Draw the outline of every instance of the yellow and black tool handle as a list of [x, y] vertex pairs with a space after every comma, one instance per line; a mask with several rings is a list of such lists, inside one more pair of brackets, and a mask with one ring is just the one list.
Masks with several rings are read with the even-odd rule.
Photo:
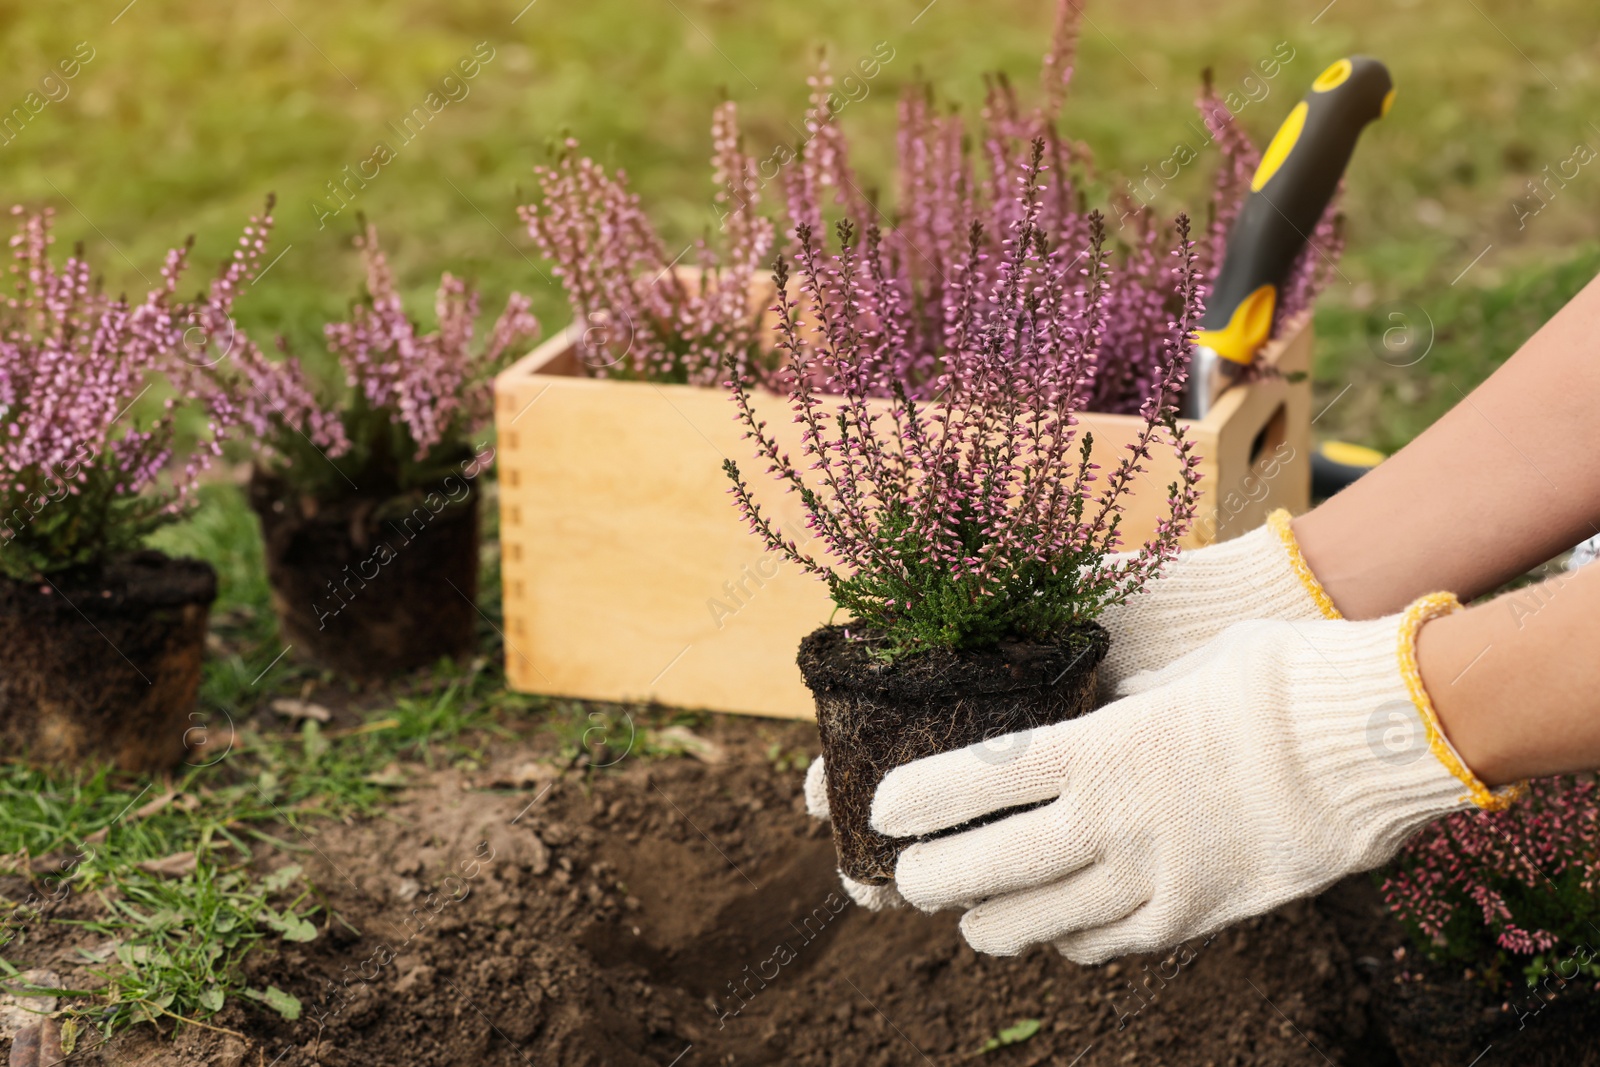
[[1248, 364], [1268, 338], [1279, 295], [1293, 264], [1334, 195], [1362, 129], [1387, 113], [1394, 96], [1394, 85], [1385, 64], [1369, 57], [1354, 56], [1336, 61], [1318, 76], [1305, 98], [1290, 113], [1266, 148], [1229, 238], [1220, 275], [1208, 301], [1197, 342], [1233, 364]]

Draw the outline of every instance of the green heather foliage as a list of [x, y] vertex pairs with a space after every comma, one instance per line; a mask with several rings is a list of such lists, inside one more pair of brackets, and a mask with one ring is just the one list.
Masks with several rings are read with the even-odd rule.
[[263, 436], [273, 457], [266, 461], [298, 491], [324, 500], [358, 495], [384, 497], [414, 490], [437, 489], [445, 478], [475, 464], [472, 438], [491, 418], [493, 376], [539, 329], [526, 298], [514, 292], [483, 345], [473, 344], [480, 297], [462, 280], [444, 273], [435, 300], [436, 330], [425, 334], [406, 311], [373, 226], [367, 225], [356, 241], [367, 267], [364, 298], [352, 303], [347, 320], [328, 323], [323, 330], [328, 348], [336, 357], [344, 382], [317, 391], [301, 383], [298, 363], [289, 359], [275, 365], [274, 384], [304, 401], [297, 406], [283, 406], [263, 418]]
[[[996, 248], [986, 237], [984, 221], [970, 219], [967, 255], [952, 266], [957, 316], [946, 325], [922, 401], [909, 394], [899, 362], [926, 294], [895, 267], [912, 253], [874, 226], [860, 242], [848, 220], [838, 226], [839, 249], [829, 257], [816, 247], [809, 224], [798, 226], [797, 284], [791, 296], [787, 262], [780, 257], [775, 275], [779, 339], [791, 409], [802, 428], [802, 472], [767, 430], [752, 401], [754, 384], [729, 360], [739, 417], [765, 468], [800, 498], [809, 531], [840, 567], [817, 561], [757, 503], [734, 460], [725, 461], [736, 505], [765, 546], [827, 584], [832, 598], [883, 658], [934, 650], [990, 647], [1005, 639], [1058, 642], [1143, 587], [1173, 555], [1195, 512], [1198, 459], [1175, 416], [1198, 315], [1198, 273], [1187, 218], [1179, 217], [1171, 285], [1177, 314], [1167, 327], [1140, 411], [1143, 428], [1105, 472], [1091, 458], [1092, 438], [1077, 427], [1091, 393], [1107, 311], [1107, 253], [1101, 216], [1053, 215], [1046, 206], [1047, 141], [1041, 135], [1018, 165], [1020, 196], [993, 213], [1006, 239]], [[1120, 559], [1122, 504], [1158, 445], [1172, 448], [1180, 478], [1167, 488], [1167, 512], [1147, 540]]]

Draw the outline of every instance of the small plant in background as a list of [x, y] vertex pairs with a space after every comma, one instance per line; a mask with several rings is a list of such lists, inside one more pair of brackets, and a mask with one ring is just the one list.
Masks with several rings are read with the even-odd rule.
[[[179, 302], [174, 294], [186, 263], [187, 248], [168, 252], [159, 284], [135, 305], [101, 291], [81, 248], [59, 266], [51, 260], [53, 212], [14, 208], [12, 287], [0, 307], [0, 573], [16, 579], [93, 566], [140, 547], [147, 534], [182, 515], [200, 474], [240, 416], [230, 394], [208, 390], [203, 440], [176, 469], [168, 471], [176, 451], [177, 408], [197, 396], [183, 390], [189, 377], [194, 309]], [[138, 415], [138, 401], [165, 379], [177, 384], [153, 419]]]
[[[366, 267], [365, 297], [352, 305], [349, 320], [325, 325], [327, 343], [343, 375], [343, 388], [325, 388], [322, 400], [307, 386], [297, 361], [266, 362], [247, 338], [235, 346], [248, 358], [237, 365], [257, 400], [249, 410], [258, 432], [279, 459], [278, 471], [299, 490], [321, 499], [362, 493], [379, 497], [421, 487], [433, 488], [457, 461], [471, 454], [471, 438], [492, 416], [492, 376], [539, 331], [527, 297], [513, 292], [482, 345], [475, 344], [475, 325], [481, 303], [479, 294], [448, 272], [442, 276], [435, 300], [436, 329], [425, 333], [406, 312], [374, 227], [368, 224], [356, 241]], [[263, 243], [272, 221], [269, 214], [259, 225]]]
[[352, 304], [348, 319], [324, 326], [325, 339], [344, 380], [315, 391], [305, 386], [295, 361], [230, 363], [222, 375], [251, 375], [254, 396], [288, 396], [291, 402], [254, 404], [264, 444], [253, 471], [248, 495], [262, 526], [264, 558], [281, 637], [305, 659], [358, 678], [390, 675], [474, 652], [480, 616], [475, 603], [480, 565], [479, 479], [494, 457], [486, 441], [474, 441], [492, 414], [493, 376], [539, 329], [526, 297], [513, 293], [485, 339], [475, 337], [480, 297], [460, 279], [444, 273], [435, 298], [436, 328], [427, 332], [407, 312], [372, 225], [355, 240], [366, 267], [365, 295]]
[[[272, 222], [269, 200], [267, 213], [249, 218], [236, 250], [201, 296], [184, 302], [175, 295], [188, 261], [189, 245], [167, 253], [161, 283], [136, 306], [100, 291], [81, 249], [58, 268], [49, 258], [53, 212], [12, 208], [19, 227], [12, 239], [14, 288], [0, 308], [0, 489], [0, 571], [15, 578], [93, 564], [140, 547], [152, 531], [183, 516], [202, 473], [241, 426], [260, 436], [278, 419], [301, 423], [326, 448], [344, 444], [337, 420], [319, 409], [296, 362], [270, 362], [232, 320], [234, 300], [258, 270]], [[179, 408], [198, 402], [206, 420], [190, 454], [176, 467]], [[159, 416], [139, 422], [139, 401], [154, 389], [162, 402]]]
[[720, 253], [704, 240], [695, 243], [694, 271], [673, 269], [686, 253], [671, 256], [621, 171], [611, 174], [593, 160], [577, 156], [577, 141], [569, 139], [555, 164], [535, 168], [541, 203], [518, 209], [531, 237], [562, 281], [577, 322], [584, 328], [581, 354], [586, 369], [595, 376], [707, 385], [717, 383], [725, 353], [731, 353], [747, 373], [760, 374], [770, 361], [763, 361], [760, 304], [753, 302], [751, 288], [771, 256], [773, 224], [745, 208], [758, 197], [756, 184], [735, 192], [756, 165], [744, 155], [737, 127], [736, 105], [729, 100], [712, 114], [713, 176], [720, 190], [717, 201], [727, 213], [725, 250]]
[[995, 1036], [990, 1038], [971, 1055], [977, 1056], [989, 1053], [1027, 1041], [1038, 1033], [1042, 1025], [1039, 1019], [1023, 1019], [1009, 1027], [1000, 1030]]
[[11, 290], [0, 309], [0, 576], [0, 697], [0, 746], [7, 754], [47, 762], [113, 761], [124, 770], [163, 770], [187, 758], [186, 728], [200, 678], [209, 607], [216, 595], [216, 572], [201, 560], [170, 557], [148, 547], [149, 537], [190, 510], [200, 476], [233, 434], [260, 424], [263, 407], [287, 408], [297, 402], [292, 374], [264, 362], [232, 324], [232, 302], [254, 272], [265, 238], [256, 218], [244, 229], [239, 248], [203, 294], [187, 303], [175, 294], [188, 262], [189, 245], [167, 252], [158, 284], [138, 303], [110, 297], [97, 285], [81, 249], [59, 266], [51, 258], [51, 215], [16, 210]]
[[474, 331], [481, 301], [478, 293], [447, 272], [442, 276], [434, 304], [436, 331], [423, 334], [405, 311], [374, 228], [369, 224], [357, 242], [366, 266], [367, 300], [353, 306], [350, 321], [329, 324], [325, 329], [330, 349], [338, 358], [353, 396], [345, 425], [357, 471], [394, 471], [396, 488], [406, 488], [410, 464], [427, 464], [442, 452], [461, 452], [470, 447], [469, 436], [483, 426], [492, 414], [492, 376], [540, 330], [526, 296], [513, 292], [480, 348], [474, 345]]
[[[851, 165], [849, 139], [836, 119], [837, 97], [825, 62], [812, 79], [803, 150], [780, 172], [786, 253], [795, 257], [800, 227], [821, 235], [835, 216], [887, 221], [878, 237], [884, 281], [906, 300], [898, 351], [871, 395], [888, 398], [896, 381], [914, 398], [926, 398], [965, 295], [982, 302], [993, 289], [986, 283], [964, 290], [957, 275], [968, 258], [971, 220], [984, 221], [979, 271], [1004, 261], [1005, 242], [1021, 212], [1014, 181], [1040, 139], [1054, 184], [1037, 208], [1040, 226], [1057, 241], [1085, 249], [1092, 223], [1080, 192], [1095, 176], [1089, 148], [1063, 135], [1061, 117], [1075, 66], [1082, 4], [1059, 0], [1051, 44], [1043, 61], [1038, 105], [1028, 108], [1004, 75], [991, 77], [978, 122], [940, 107], [929, 84], [911, 84], [899, 103], [894, 205], [881, 210]], [[609, 173], [568, 142], [557, 164], [537, 169], [542, 201], [521, 211], [541, 252], [553, 262], [584, 335], [580, 352], [587, 374], [704, 385], [713, 382], [722, 353], [733, 353], [739, 374], [768, 391], [783, 392], [783, 358], [774, 355], [753, 294], [758, 268], [775, 243], [773, 225], [758, 213], [769, 176], [745, 151], [731, 101], [713, 114], [713, 175], [726, 252], [697, 241], [697, 270], [670, 269], [679, 261], [651, 225], [624, 172]], [[1104, 332], [1093, 357], [1098, 365], [1082, 410], [1137, 415], [1160, 374], [1168, 325], [1181, 311], [1161, 265], [1177, 238], [1150, 210], [1122, 196], [1118, 212], [1127, 224], [1105, 272]], [[1221, 268], [1222, 250], [1260, 155], [1207, 80], [1197, 103], [1222, 157], [1214, 180], [1210, 222], [1196, 243], [1200, 296]], [[1276, 312], [1280, 322], [1307, 309], [1335, 269], [1342, 242], [1331, 209], [1297, 263]]]
[[[798, 297], [790, 297], [787, 261], [778, 260], [776, 305], [790, 401], [802, 430], [804, 475], [768, 433], [753, 406], [748, 378], [731, 381], [740, 417], [768, 469], [801, 497], [809, 527], [843, 569], [815, 561], [766, 517], [732, 459], [724, 463], [738, 507], [764, 544], [826, 583], [835, 602], [886, 659], [935, 648], [962, 650], [990, 646], [1005, 638], [1051, 643], [1137, 591], [1175, 552], [1195, 509], [1198, 461], [1174, 416], [1199, 307], [1194, 255], [1183, 217], [1172, 288], [1182, 312], [1168, 325], [1139, 437], [1103, 476], [1076, 424], [1097, 372], [1096, 350], [1106, 325], [1107, 267], [1103, 224], [1091, 214], [1086, 241], [1060, 240], [1043, 227], [1047, 143], [1039, 138], [1020, 170], [1019, 206], [998, 263], [984, 261], [990, 241], [981, 222], [971, 223], [966, 256], [952, 266], [954, 305], [963, 309], [929, 372], [935, 398], [923, 404], [910, 396], [895, 368], [917, 297], [890, 284], [883, 236], [873, 227], [860, 242], [849, 221], [838, 226], [839, 251], [824, 258], [805, 223], [798, 228]], [[1168, 515], [1132, 557], [1112, 566], [1105, 557], [1118, 549], [1121, 499], [1163, 440], [1179, 457], [1180, 479], [1168, 488]], [[887, 392], [893, 398], [874, 407], [867, 398]]]
[[775, 772], [804, 771], [809, 767], [812, 759], [810, 754], [799, 748], [787, 748], [780, 742], [773, 742], [766, 748], [766, 760]]
[[[1593, 956], [1600, 933], [1600, 787], [1591, 779], [1549, 779], [1532, 782], [1526, 799], [1503, 812], [1465, 813], [1428, 825], [1406, 844], [1382, 880], [1382, 892], [1390, 909], [1410, 931], [1429, 959], [1468, 968], [1494, 987], [1514, 984], [1519, 974], [1534, 982], [1551, 971], [1570, 981], [1581, 969], [1590, 980], [1600, 980]], [[1575, 952], [1587, 945], [1587, 956], [1581, 962]]]

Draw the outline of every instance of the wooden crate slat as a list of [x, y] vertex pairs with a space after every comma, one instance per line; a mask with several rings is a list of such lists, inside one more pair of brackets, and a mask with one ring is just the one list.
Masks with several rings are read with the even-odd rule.
[[[804, 536], [797, 499], [784, 493], [755, 461], [723, 390], [583, 377], [575, 352], [579, 334], [572, 328], [543, 344], [496, 379], [496, 396], [508, 677], [518, 690], [606, 701], [654, 701], [683, 707], [810, 719], [813, 705], [793, 661], [799, 640], [833, 613], [824, 585], [759, 547], [728, 499], [723, 457], [739, 461], [758, 500], [795, 536]], [[1189, 430], [1203, 459], [1201, 511], [1189, 544], [1228, 539], [1256, 526], [1277, 506], [1303, 511], [1309, 499], [1309, 384], [1277, 376], [1231, 390]], [[1166, 487], [1175, 476], [1175, 461], [1159, 450], [1129, 500], [1123, 526], [1130, 543], [1146, 538], [1164, 509]], [[1095, 436], [1095, 461], [1108, 465], [1139, 430], [1137, 417], [1085, 413], [1081, 421]], [[1309, 370], [1312, 335], [1304, 318], [1263, 355], [1267, 364], [1286, 374]], [[755, 402], [770, 431], [797, 458], [800, 436], [783, 397], [762, 395]]]

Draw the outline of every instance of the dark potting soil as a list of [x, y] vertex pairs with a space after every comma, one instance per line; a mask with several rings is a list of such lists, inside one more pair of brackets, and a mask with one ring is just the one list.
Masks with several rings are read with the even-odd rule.
[[299, 654], [321, 665], [358, 678], [384, 677], [471, 652], [475, 645], [479, 537], [478, 490], [471, 481], [452, 479], [467, 490], [465, 497], [452, 497], [444, 489], [380, 498], [360, 496], [329, 502], [292, 493], [280, 478], [257, 469], [251, 478], [250, 500], [263, 528], [267, 574], [284, 641]]
[[1414, 946], [1397, 959], [1395, 949], [1407, 943], [1402, 930], [1382, 902], [1374, 875], [1348, 878], [1316, 901], [1344, 945], [1373, 984], [1370, 1037], [1374, 1048], [1385, 1048], [1386, 1062], [1406, 1067], [1490, 1067], [1500, 1063], [1544, 1067], [1600, 1065], [1600, 995], [1593, 980], [1564, 983], [1550, 978], [1541, 989], [1488, 988], [1480, 982], [1464, 979], [1460, 968], [1420, 961]]
[[[86, 1037], [70, 1062], [88, 1067], [710, 1067], [716, 1065], [807, 1067], [956, 1067], [961, 1064], [1180, 1067], [1391, 1067], [1397, 1062], [1370, 1017], [1374, 1003], [1392, 994], [1344, 935], [1358, 932], [1385, 959], [1396, 944], [1365, 876], [1162, 957], [1133, 957], [1100, 967], [1078, 967], [1044, 946], [1013, 958], [980, 957], [961, 941], [954, 912], [931, 916], [905, 909], [870, 914], [848, 903], [838, 886], [827, 828], [804, 815], [801, 770], [774, 771], [771, 750], [816, 752], [818, 736], [810, 725], [718, 716], [694, 731], [715, 747], [705, 757], [644, 761], [637, 751], [606, 772], [559, 771], [551, 764], [556, 738], [496, 742], [482, 770], [403, 768], [414, 782], [380, 818], [308, 825], [316, 849], [292, 856], [261, 846], [260, 869], [299, 861], [339, 920], [320, 915], [316, 940], [255, 957], [248, 967], [250, 984], [289, 991], [305, 1003], [298, 1022], [237, 1002], [207, 1022], [243, 1037], [188, 1027], [174, 1040], [141, 1026], [98, 1048]], [[104, 939], [77, 926], [43, 923], [4, 953], [19, 969], [45, 968], [79, 989], [100, 983], [77, 949], [102, 949]], [[1038, 1020], [1038, 1032], [1017, 1044], [977, 1057], [987, 1040], [1023, 1020]], [[91, 895], [73, 897], [61, 916], [86, 919], [100, 906]], [[461, 862], [479, 856], [485, 841], [493, 854], [463, 886]], [[28, 891], [20, 879], [0, 878], [0, 893], [17, 899]], [[1509, 1067], [1498, 1046], [1474, 1067]], [[0, 1030], [0, 1063], [11, 1048]]]
[[204, 652], [209, 608], [218, 588], [215, 571], [203, 561], [170, 558], [159, 552], [145, 550], [105, 564], [32, 581], [0, 579], [0, 751], [44, 763], [78, 764], [94, 756], [129, 770], [163, 771], [183, 761]]
[[[896, 858], [908, 842], [888, 838], [870, 829], [871, 798], [888, 771], [919, 758], [976, 745], [1007, 734], [1065, 721], [1093, 709], [1098, 665], [1110, 644], [1105, 630], [1092, 624], [1057, 645], [1003, 643], [994, 648], [958, 653], [935, 650], [886, 665], [872, 657], [868, 642], [848, 638], [845, 627], [823, 627], [802, 640], [797, 661], [816, 702], [818, 723], [827, 770], [828, 793], [841, 869], [856, 881], [880, 885], [891, 879]], [[979, 758], [1006, 759], [1008, 752], [999, 748], [978, 751]]]
[[[1370, 961], [1382, 996], [1374, 1002], [1374, 1025], [1404, 1067], [1462, 1067], [1467, 1064], [1500, 1062], [1539, 1067], [1600, 1063], [1600, 994], [1592, 977], [1567, 982], [1550, 975], [1538, 988], [1491, 989], [1480, 983], [1463, 980], [1460, 968], [1420, 961], [1414, 949], [1398, 960], [1392, 950], [1401, 937], [1398, 925], [1387, 914], [1371, 881], [1351, 881], [1342, 895], [1324, 898], [1330, 903], [1345, 902], [1345, 909], [1331, 908], [1342, 937], [1353, 953]], [[1556, 961], [1571, 972], [1571, 956]]]
[[1490, 1047], [1507, 1061], [1530, 1067], [1554, 1067], [1600, 1063], [1600, 997], [1592, 978], [1564, 984], [1553, 977], [1541, 988], [1500, 995], [1446, 973], [1395, 982], [1391, 975], [1388, 996], [1381, 1005], [1377, 1020], [1396, 1050], [1403, 1067], [1453, 1067], [1470, 1062]]

